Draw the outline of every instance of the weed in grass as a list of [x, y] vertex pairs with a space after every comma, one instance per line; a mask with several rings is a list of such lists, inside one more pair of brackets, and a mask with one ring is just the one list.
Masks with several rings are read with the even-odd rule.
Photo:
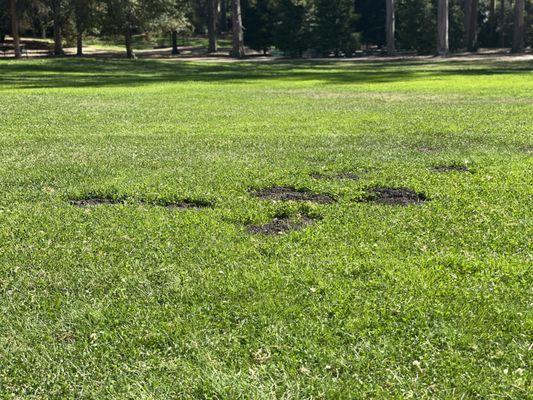
[[249, 225], [247, 228], [249, 232], [253, 234], [276, 235], [285, 233], [296, 230], [300, 230], [314, 223], [315, 219], [305, 215], [301, 215], [296, 218], [288, 216], [276, 217], [269, 222], [264, 224], [258, 225]]

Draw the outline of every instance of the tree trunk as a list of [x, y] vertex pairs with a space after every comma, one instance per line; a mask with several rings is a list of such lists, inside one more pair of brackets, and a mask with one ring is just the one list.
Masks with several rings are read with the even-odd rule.
[[59, 56], [64, 54], [62, 43], [61, 22], [61, 7], [60, 0], [53, 0], [52, 4], [53, 20], [54, 49], [54, 55]]
[[395, 52], [395, 0], [386, 0], [386, 33], [387, 53], [392, 56]]
[[78, 14], [75, 19], [76, 21], [76, 35], [77, 51], [76, 56], [78, 57], [82, 57], [83, 55], [83, 30], [84, 32], [82, 21], [81, 23], [81, 19]]
[[178, 47], [177, 41], [178, 37], [178, 33], [177, 30], [173, 30], [172, 33], [172, 55], [179, 55], [180, 53]]
[[208, 35], [209, 39], [208, 52], [211, 53], [215, 53], [217, 50], [217, 40], [216, 36], [217, 20], [217, 0], [208, 0]]
[[83, 55], [83, 32], [79, 27], [77, 30], [77, 51], [76, 56], [78, 57], [82, 57]]
[[19, 31], [19, 19], [17, 5], [17, 0], [10, 0], [11, 16], [11, 20], [12, 34], [14, 50], [15, 54], [15, 58], [21, 58], [20, 42]]
[[439, 0], [438, 3], [438, 53], [441, 56], [446, 56], [449, 51], [449, 0]]
[[500, 15], [499, 20], [500, 18], [499, 24], [500, 22], [499, 43], [500, 47], [505, 47], [505, 0], [500, 0]]
[[511, 52], [514, 53], [518, 53], [523, 52], [524, 48], [524, 16], [525, 0], [515, 0], [514, 20], [513, 41]]
[[477, 28], [478, 6], [478, 0], [466, 0], [465, 5], [465, 44], [468, 51], [472, 52], [477, 50]]
[[126, 57], [129, 59], [135, 59], [136, 57], [133, 50], [132, 45], [132, 35], [131, 28], [129, 24], [128, 23], [125, 29], [125, 39], [126, 53]]
[[230, 55], [235, 58], [241, 58], [245, 57], [245, 53], [243, 39], [243, 33], [241, 11], [241, 7], [240, 0], [232, 0], [232, 15], [233, 47], [232, 51]]
[[219, 31], [222, 32], [227, 32], [228, 28], [227, 17], [227, 5], [226, 0], [220, 0], [219, 22]]
[[489, 9], [489, 29], [490, 35], [491, 45], [495, 43], [496, 37], [496, 0], [490, 0]]

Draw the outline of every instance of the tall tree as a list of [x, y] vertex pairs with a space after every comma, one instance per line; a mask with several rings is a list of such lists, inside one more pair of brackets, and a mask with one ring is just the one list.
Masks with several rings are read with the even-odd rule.
[[355, 23], [356, 17], [353, 0], [315, 0], [315, 4], [312, 35], [312, 47], [317, 49], [324, 55], [329, 55], [332, 51], [335, 56], [339, 56], [341, 52], [346, 56], [351, 56], [356, 49], [358, 42], [358, 37], [355, 31]]
[[219, 31], [220, 33], [225, 32], [227, 32], [228, 28], [227, 11], [227, 0], [220, 0], [219, 5], [219, 25], [218, 23]]
[[478, 8], [478, 0], [465, 0], [465, 44], [468, 51], [477, 51], [477, 30]]
[[506, 12], [505, 4], [505, 0], [500, 0], [499, 21], [499, 44], [501, 48], [505, 47], [505, 10]]
[[309, 8], [300, 2], [291, 0], [278, 0], [274, 8], [274, 45], [280, 50], [290, 57], [301, 57], [304, 51], [308, 49], [310, 33], [309, 24]]
[[438, 0], [438, 14], [437, 19], [438, 29], [438, 54], [441, 56], [446, 56], [449, 51], [449, 0]]
[[231, 56], [235, 58], [241, 58], [245, 57], [245, 52], [243, 38], [243, 32], [241, 10], [241, 4], [240, 0], [232, 0], [232, 45], [233, 43], [232, 49]]
[[65, 54], [63, 49], [62, 38], [62, 29], [63, 21], [62, 8], [62, 4], [61, 0], [51, 0], [50, 4], [52, 12], [53, 20], [53, 28], [54, 50], [54, 55], [59, 56]]
[[20, 42], [19, 31], [19, 16], [17, 4], [17, 0], [10, 0], [11, 20], [11, 29], [12, 33], [13, 43], [15, 54], [15, 58], [21, 58]]
[[208, 36], [209, 40], [208, 51], [211, 53], [215, 53], [217, 50], [217, 37], [216, 39], [217, 31], [217, 12], [218, 0], [207, 0], [208, 14]]
[[356, 10], [358, 17], [356, 21], [357, 30], [361, 33], [361, 39], [364, 44], [369, 45], [376, 45], [381, 46], [385, 45], [385, 20], [383, 16], [386, 12], [386, 7], [385, 2], [373, 0], [356, 0], [355, 2]]
[[77, 56], [80, 57], [83, 55], [83, 36], [86, 30], [90, 27], [94, 14], [95, 10], [94, 11], [95, 4], [94, 0], [70, 0], [72, 9], [74, 14], [74, 22], [76, 33]]
[[386, 35], [387, 51], [389, 55], [395, 54], [395, 0], [386, 0]]
[[243, 2], [243, 18], [247, 25], [246, 29], [244, 31], [244, 41], [248, 47], [258, 51], [262, 51], [265, 56], [268, 50], [274, 43], [274, 22], [276, 19], [275, 11], [271, 6], [271, 0], [256, 0], [255, 4], [249, 1]]
[[489, 5], [489, 19], [488, 17], [489, 33], [491, 41], [492, 42], [494, 42], [495, 38], [496, 28], [496, 0], [490, 0]]
[[525, 0], [515, 0], [514, 20], [513, 39], [512, 47], [511, 51], [514, 53], [521, 53], [524, 49], [524, 30], [525, 26], [524, 21]]

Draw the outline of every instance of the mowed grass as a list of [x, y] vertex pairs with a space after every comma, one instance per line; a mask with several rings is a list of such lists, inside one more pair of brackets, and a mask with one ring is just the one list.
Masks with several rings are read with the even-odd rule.
[[[355, 398], [524, 399], [531, 395], [531, 364], [533, 347], [531, 249], [532, 224], [533, 62], [497, 60], [473, 61], [206, 63], [147, 60], [46, 59], [14, 62], [0, 61], [0, 394], [1, 398], [158, 399], [182, 398], [327, 399]], [[262, 200], [251, 195], [249, 189], [291, 185], [335, 197], [336, 203], [322, 204]], [[409, 188], [426, 195], [429, 202], [404, 207], [361, 202], [367, 190], [377, 186]], [[266, 223], [278, 215], [318, 217], [314, 224], [283, 235], [252, 235], [246, 225]], [[93, 196], [120, 199], [120, 204], [79, 208], [69, 201]], [[171, 210], [161, 205], [186, 199], [211, 202], [212, 208]], [[361, 179], [314, 179], [311, 174], [335, 174], [356, 173]], [[467, 166], [470, 172], [435, 172], [432, 167], [451, 164]]]

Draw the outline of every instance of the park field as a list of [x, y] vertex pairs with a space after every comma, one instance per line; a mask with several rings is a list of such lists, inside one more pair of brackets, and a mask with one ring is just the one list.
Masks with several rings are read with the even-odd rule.
[[533, 57], [473, 59], [245, 62], [50, 58], [0, 62], [0, 399], [525, 399], [531, 396], [533, 343], [532, 286]]

